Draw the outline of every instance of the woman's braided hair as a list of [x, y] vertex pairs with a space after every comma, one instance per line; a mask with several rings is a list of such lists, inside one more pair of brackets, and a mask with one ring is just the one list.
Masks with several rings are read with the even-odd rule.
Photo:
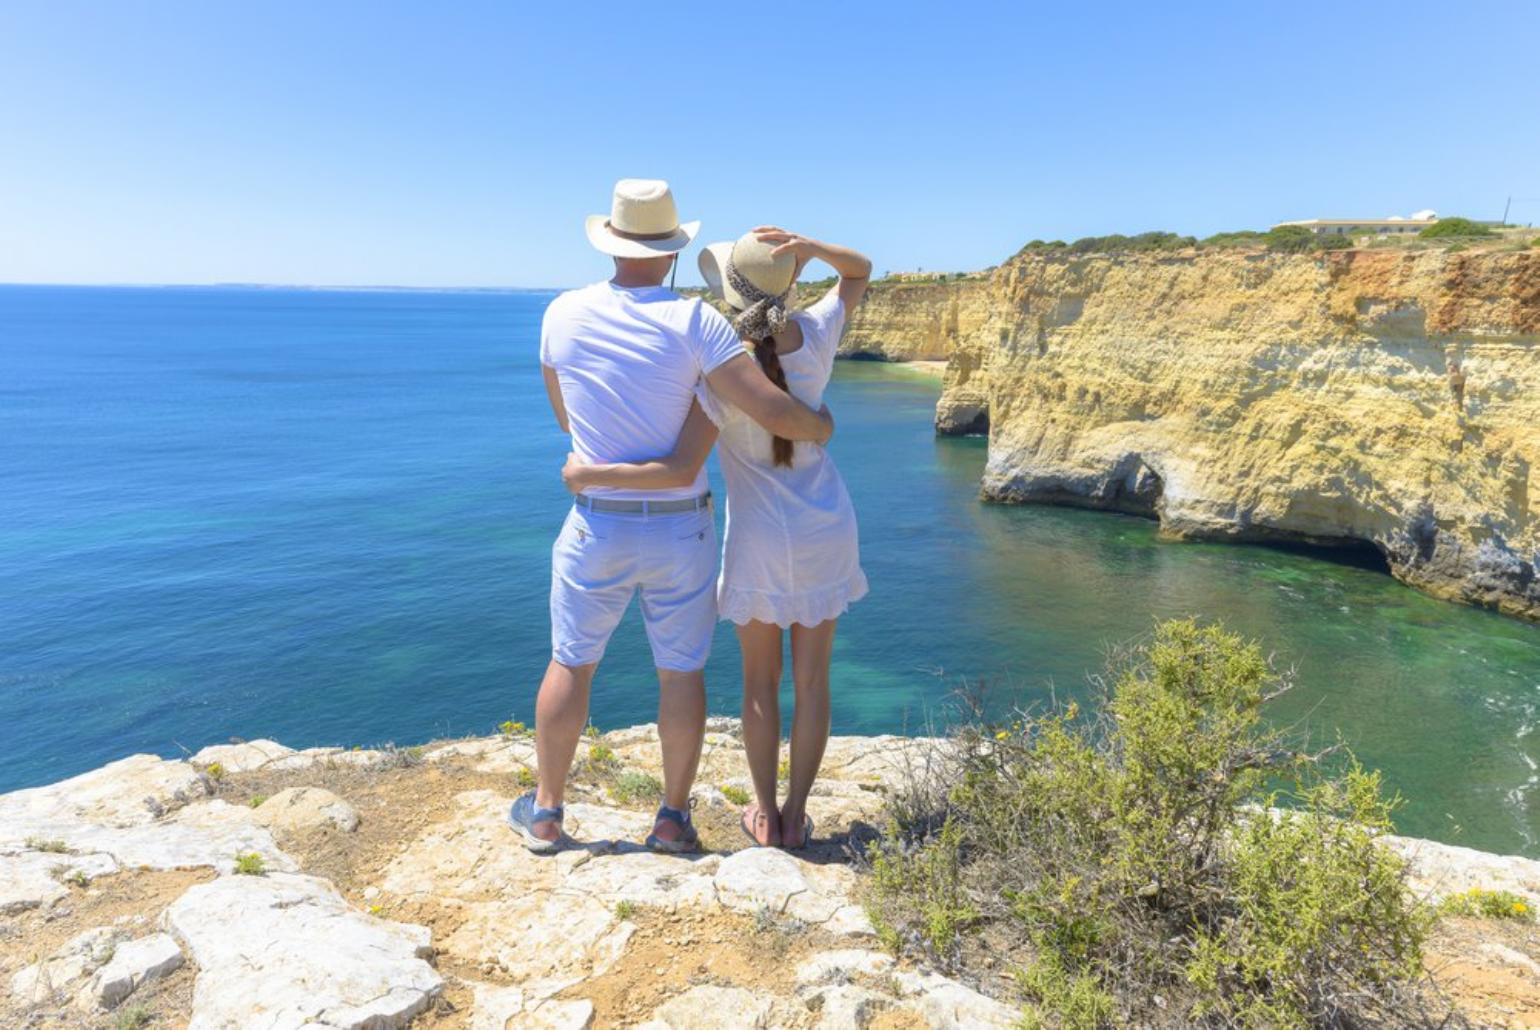
[[[784, 305], [791, 288], [778, 295], [768, 294], [749, 282], [729, 259], [725, 269], [725, 278], [732, 287], [750, 305], [734, 318], [734, 326], [742, 338], [752, 341], [755, 358], [768, 378], [781, 389], [789, 393], [787, 379], [778, 354], [774, 336], [788, 325], [789, 317]], [[792, 441], [776, 435], [772, 442], [772, 456], [774, 465], [790, 467], [793, 461], [794, 445]]]

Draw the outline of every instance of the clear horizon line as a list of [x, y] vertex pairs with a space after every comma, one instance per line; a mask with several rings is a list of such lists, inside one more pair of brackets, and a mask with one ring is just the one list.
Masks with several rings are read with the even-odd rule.
[[329, 284], [231, 281], [225, 282], [80, 282], [58, 281], [0, 281], [0, 288], [11, 287], [67, 288], [83, 289], [98, 288], [129, 289], [280, 289], [351, 292], [560, 292], [574, 287], [564, 286], [502, 286], [371, 284]]

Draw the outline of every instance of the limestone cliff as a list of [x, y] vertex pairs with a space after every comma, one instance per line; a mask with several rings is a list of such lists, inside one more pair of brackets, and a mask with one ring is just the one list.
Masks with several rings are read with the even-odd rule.
[[1467, 252], [1377, 248], [1297, 255], [1200, 249], [1157, 255], [1022, 254], [983, 280], [883, 292], [854, 320], [845, 347], [897, 356], [944, 355], [950, 360], [936, 422], [940, 432], [990, 432], [984, 496], [998, 501], [1064, 503], [1154, 515], [1175, 536], [1372, 544], [1400, 580], [1440, 596], [1540, 619], [1540, 489], [1530, 489], [1540, 454], [1540, 252], [1502, 248]]
[[971, 337], [992, 316], [990, 277], [979, 276], [941, 282], [931, 281], [879, 280], [873, 284], [849, 325], [839, 347], [840, 356], [894, 361], [947, 360], [953, 355], [958, 339]]

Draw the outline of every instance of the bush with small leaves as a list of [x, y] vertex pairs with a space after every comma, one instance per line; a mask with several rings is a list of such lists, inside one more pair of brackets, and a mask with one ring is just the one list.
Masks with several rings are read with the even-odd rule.
[[624, 772], [615, 777], [610, 786], [610, 793], [621, 805], [632, 805], [640, 803], [652, 803], [662, 796], [663, 786], [654, 776], [637, 772]]
[[140, 1030], [151, 1025], [153, 1014], [151, 1010], [142, 1004], [135, 1004], [119, 1010], [116, 1015], [113, 1022], [114, 1030]]
[[1088, 1028], [1115, 1025], [1326, 1026], [1423, 1024], [1421, 950], [1431, 916], [1406, 887], [1402, 859], [1380, 844], [1396, 802], [1383, 799], [1379, 777], [1335, 756], [1302, 754], [1293, 741], [1262, 723], [1262, 707], [1289, 688], [1257, 647], [1216, 627], [1185, 620], [1160, 624], [1149, 642], [1116, 659], [1099, 684], [1104, 696], [1094, 714], [1069, 703], [1001, 725], [976, 714], [893, 801], [894, 822], [868, 853], [871, 875], [868, 910], [881, 942], [955, 969], [983, 950], [1013, 970], [1031, 1024]]
[[637, 911], [637, 906], [635, 902], [628, 900], [621, 900], [616, 904], [614, 912], [616, 917], [621, 920], [628, 920], [634, 917]]
[[1421, 230], [1418, 234], [1419, 238], [1428, 239], [1450, 238], [1467, 239], [1487, 238], [1494, 235], [1492, 228], [1485, 224], [1461, 217], [1449, 217], [1440, 219], [1433, 224]]
[[209, 778], [216, 782], [222, 781], [226, 775], [226, 771], [221, 763], [216, 762], [207, 766], [204, 771]]
[[235, 859], [235, 873], [240, 875], [261, 876], [266, 873], [265, 860], [261, 854], [254, 852], [236, 854]]
[[69, 854], [73, 851], [64, 841], [57, 839], [46, 839], [33, 836], [25, 839], [24, 845], [27, 849], [39, 852], [61, 854]]
[[741, 787], [729, 784], [721, 786], [720, 790], [724, 798], [731, 804], [740, 806], [747, 805], [751, 799], [749, 792]]
[[249, 807], [253, 809], [260, 807], [267, 799], [268, 795], [259, 794], [251, 797], [248, 802]]

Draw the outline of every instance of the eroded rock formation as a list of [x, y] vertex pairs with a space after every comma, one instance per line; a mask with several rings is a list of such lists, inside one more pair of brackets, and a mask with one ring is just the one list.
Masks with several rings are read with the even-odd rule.
[[1157, 255], [1023, 254], [984, 279], [877, 291], [846, 337], [846, 350], [876, 349], [898, 358], [943, 355], [950, 361], [936, 419], [939, 432], [990, 432], [984, 496], [998, 501], [1062, 503], [1152, 515], [1174, 536], [1260, 540], [1281, 539], [1376, 548], [1400, 580], [1438, 596], [1540, 619], [1540, 490], [1532, 490], [1532, 470], [1540, 459], [1540, 251], [1498, 248], [1469, 252], [1370, 248], [1304, 256], [1220, 250]]

